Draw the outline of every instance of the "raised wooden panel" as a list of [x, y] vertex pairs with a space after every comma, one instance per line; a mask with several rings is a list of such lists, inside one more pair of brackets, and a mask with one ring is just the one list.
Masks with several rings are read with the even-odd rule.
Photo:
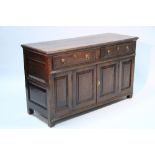
[[97, 98], [98, 102], [103, 102], [104, 105], [104, 102], [102, 101], [104, 101], [115, 96], [117, 92], [118, 84], [118, 62], [114, 62], [110, 63], [102, 64], [98, 65], [97, 74], [97, 78], [98, 82], [97, 87]]
[[78, 101], [79, 103], [82, 102], [89, 100], [91, 100], [93, 96], [93, 81], [92, 83], [93, 79], [92, 80], [93, 76], [93, 70], [89, 71], [89, 70], [87, 71], [82, 73], [82, 71], [78, 76], [77, 74], [78, 86], [77, 84], [78, 90], [78, 94], [77, 92], [78, 96], [76, 97], [78, 97]]
[[121, 85], [122, 83], [122, 88], [120, 89], [126, 89], [130, 87], [131, 85], [131, 72], [132, 62], [130, 59], [129, 61], [123, 62], [122, 67], [122, 81]]
[[45, 83], [45, 78], [46, 80], [45, 74], [46, 76], [45, 71], [45, 64], [40, 62], [38, 62], [34, 60], [28, 60], [28, 78], [37, 80], [41, 82]]
[[71, 75], [70, 71], [68, 74], [67, 72], [65, 73], [54, 74], [53, 76], [54, 92], [52, 93], [54, 93], [53, 97], [54, 95], [54, 100], [56, 111], [55, 110], [56, 114], [56, 117], [60, 117], [70, 112], [72, 107], [72, 88], [71, 79]]
[[99, 95], [105, 95], [111, 93], [113, 93], [115, 91], [116, 79], [116, 69], [115, 65], [110, 65], [112, 66], [106, 66], [101, 68], [101, 94]]
[[30, 102], [32, 102], [32, 103], [37, 105], [38, 106], [42, 107], [43, 108], [47, 108], [47, 96], [46, 89], [44, 89], [38, 86], [31, 84], [29, 84], [28, 89], [28, 94]]
[[120, 87], [119, 89], [121, 93], [123, 93], [130, 94], [132, 90], [133, 84], [134, 64], [134, 57], [129, 58], [125, 59], [124, 59], [120, 61]]
[[37, 53], [34, 51], [33, 50], [31, 51], [27, 49], [24, 50], [25, 67], [25, 76], [28, 80], [32, 80], [36, 82], [36, 81], [42, 83], [44, 83], [45, 84], [47, 80], [47, 71], [48, 73], [47, 66], [47, 56], [46, 56], [42, 54]]
[[55, 78], [55, 86], [56, 100], [56, 107], [58, 108], [67, 107], [68, 97], [68, 93], [67, 88], [68, 80], [67, 76], [63, 76], [61, 77]]
[[76, 109], [79, 108], [90, 106], [94, 104], [96, 104], [96, 66], [92, 66], [94, 67], [89, 67], [77, 70], [72, 74], [74, 74], [73, 77], [74, 78], [73, 82], [74, 98], [74, 106]]

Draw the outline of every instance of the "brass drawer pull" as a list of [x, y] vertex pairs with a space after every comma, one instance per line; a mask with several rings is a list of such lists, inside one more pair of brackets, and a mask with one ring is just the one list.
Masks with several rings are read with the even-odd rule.
[[85, 56], [86, 60], [89, 60], [90, 58], [89, 54], [86, 54]]
[[109, 55], [111, 52], [111, 50], [110, 50], [107, 51]]
[[97, 82], [97, 87], [101, 86], [100, 85], [100, 81]]
[[75, 58], [77, 58], [77, 55], [75, 54], [72, 56]]
[[61, 60], [61, 63], [65, 64], [65, 59], [63, 57]]
[[126, 49], [129, 50], [129, 46], [127, 44]]

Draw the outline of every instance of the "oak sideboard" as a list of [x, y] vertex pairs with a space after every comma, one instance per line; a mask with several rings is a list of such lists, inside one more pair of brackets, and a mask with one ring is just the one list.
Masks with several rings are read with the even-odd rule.
[[48, 126], [52, 127], [60, 120], [86, 112], [96, 108], [105, 106], [123, 98], [131, 98], [133, 94], [134, 67], [135, 63], [136, 40], [137, 42], [138, 37], [108, 33], [103, 34], [93, 35], [88, 36], [59, 40], [28, 44], [22, 44], [24, 57], [25, 80], [27, 103], [27, 109], [29, 114], [36, 112], [47, 118]]

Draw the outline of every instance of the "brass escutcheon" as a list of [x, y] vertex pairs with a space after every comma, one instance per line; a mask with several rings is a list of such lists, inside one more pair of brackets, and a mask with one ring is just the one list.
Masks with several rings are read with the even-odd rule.
[[100, 81], [97, 82], [97, 87], [101, 86], [100, 85]]
[[108, 52], [109, 55], [111, 51], [110, 50], [106, 51]]
[[129, 50], [129, 46], [126, 46], [126, 49]]
[[62, 57], [61, 61], [64, 65], [65, 62], [65, 59], [63, 58]]
[[90, 57], [87, 53], [85, 56], [86, 60], [89, 60], [90, 58]]

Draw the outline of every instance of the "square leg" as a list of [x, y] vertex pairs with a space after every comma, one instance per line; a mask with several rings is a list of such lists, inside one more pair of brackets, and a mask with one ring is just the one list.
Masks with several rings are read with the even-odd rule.
[[130, 94], [126, 97], [128, 98], [132, 98], [133, 96], [133, 94]]
[[28, 108], [27, 112], [29, 112], [27, 113], [31, 115], [34, 114], [34, 110], [30, 108]]
[[50, 120], [48, 120], [48, 126], [50, 127], [54, 127], [55, 126], [55, 122]]

